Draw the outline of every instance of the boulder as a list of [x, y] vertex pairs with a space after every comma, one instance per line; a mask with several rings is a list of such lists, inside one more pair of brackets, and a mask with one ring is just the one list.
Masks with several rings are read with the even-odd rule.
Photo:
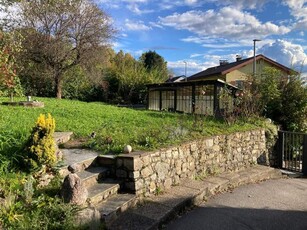
[[65, 177], [64, 181], [62, 185], [61, 194], [65, 202], [74, 204], [81, 205], [85, 204], [86, 201], [88, 196], [88, 192], [86, 188], [82, 183], [81, 179], [79, 178], [77, 174], [73, 173], [71, 173]]

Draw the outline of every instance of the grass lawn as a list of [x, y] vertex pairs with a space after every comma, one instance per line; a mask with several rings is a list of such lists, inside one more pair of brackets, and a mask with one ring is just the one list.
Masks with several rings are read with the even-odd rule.
[[[129, 144], [136, 150], [149, 150], [177, 143], [182, 141], [200, 137], [246, 130], [253, 129], [257, 125], [239, 122], [229, 127], [224, 121], [214, 119], [210, 117], [204, 117], [164, 112], [158, 112], [143, 110], [136, 110], [108, 105], [101, 103], [89, 103], [71, 100], [60, 100], [48, 98], [33, 98], [45, 103], [45, 108], [25, 108], [20, 106], [16, 107], [0, 105], [0, 143], [11, 137], [17, 138], [22, 142], [27, 138], [40, 113], [49, 113], [56, 119], [56, 131], [72, 131], [78, 137], [88, 137], [93, 130], [97, 134], [95, 140], [92, 140], [91, 146], [102, 153], [111, 152], [117, 153], [122, 151], [124, 145]], [[0, 98], [0, 102], [8, 101], [8, 98]], [[26, 98], [16, 98], [15, 101], [23, 100]]]

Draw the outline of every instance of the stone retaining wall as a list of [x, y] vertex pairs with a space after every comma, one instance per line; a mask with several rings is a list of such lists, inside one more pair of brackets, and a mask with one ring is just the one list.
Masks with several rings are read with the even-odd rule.
[[227, 171], [235, 171], [257, 164], [257, 160], [265, 158], [266, 153], [265, 134], [264, 130], [255, 130], [225, 135], [221, 135], [185, 143], [178, 146], [167, 148], [152, 152], [135, 152], [117, 157], [116, 164], [116, 176], [125, 180], [125, 189], [135, 192], [138, 195], [148, 196], [167, 189], [174, 185], [180, 184], [180, 178], [200, 178], [205, 177], [210, 174], [215, 174]]

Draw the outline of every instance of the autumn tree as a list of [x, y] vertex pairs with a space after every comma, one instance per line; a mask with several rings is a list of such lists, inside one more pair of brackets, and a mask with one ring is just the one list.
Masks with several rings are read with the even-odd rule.
[[0, 96], [9, 96], [12, 102], [15, 95], [22, 96], [23, 92], [20, 82], [19, 78], [16, 73], [17, 66], [15, 56], [21, 50], [20, 43], [20, 39], [17, 33], [10, 32], [5, 32], [0, 30]]
[[58, 99], [62, 97], [63, 78], [66, 72], [78, 66], [85, 66], [103, 59], [102, 51], [107, 47], [107, 43], [114, 33], [110, 22], [110, 18], [90, 0], [32, 0], [30, 1], [22, 0], [20, 4], [22, 11], [23, 24], [24, 26], [23, 30], [25, 53], [25, 58], [31, 61], [36, 65], [40, 65], [50, 72], [54, 82], [55, 94]]

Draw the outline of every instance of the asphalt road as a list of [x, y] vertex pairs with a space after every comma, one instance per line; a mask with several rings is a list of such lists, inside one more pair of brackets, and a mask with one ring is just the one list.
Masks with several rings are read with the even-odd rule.
[[264, 230], [307, 230], [307, 179], [299, 178], [301, 179], [286, 179], [270, 180], [256, 184], [252, 184], [240, 187], [231, 192], [217, 195], [198, 207], [180, 217], [168, 224], [165, 228], [169, 230], [239, 230], [243, 229]]

